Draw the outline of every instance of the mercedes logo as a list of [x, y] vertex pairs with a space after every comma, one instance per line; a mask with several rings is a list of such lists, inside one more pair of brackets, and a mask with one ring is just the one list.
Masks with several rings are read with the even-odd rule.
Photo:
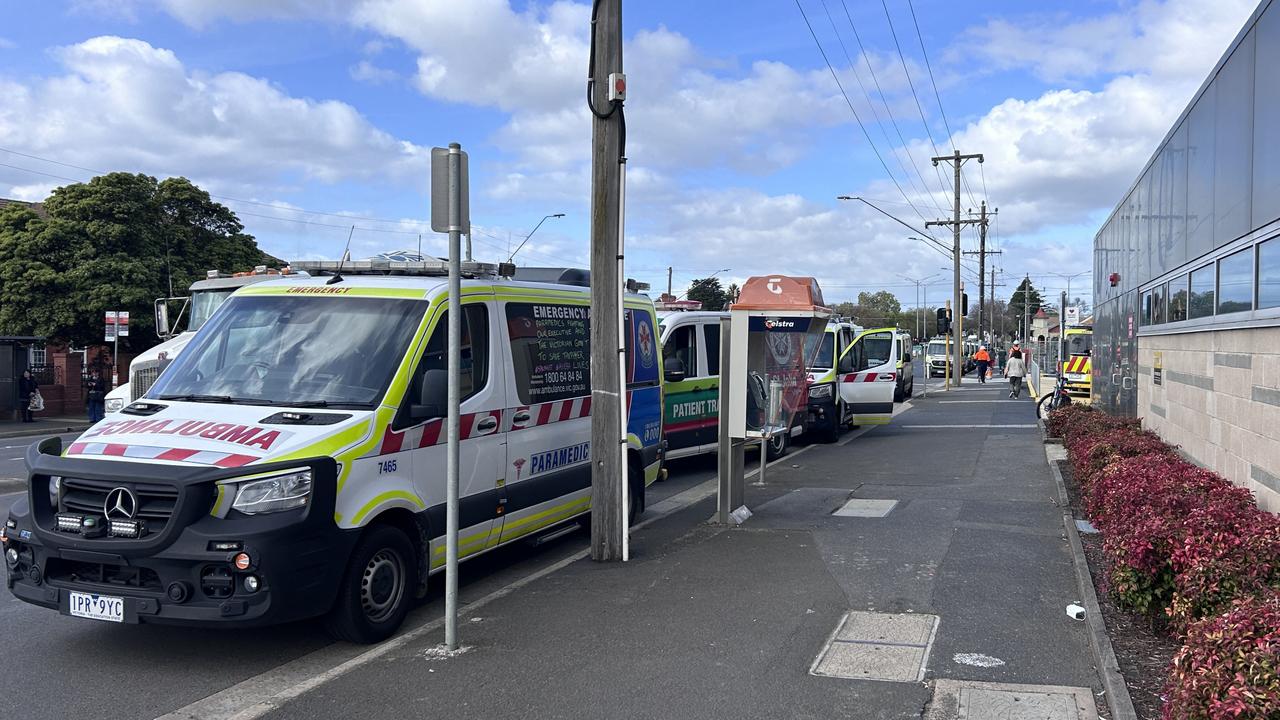
[[104, 513], [108, 519], [132, 519], [138, 511], [137, 500], [131, 491], [124, 487], [117, 487], [109, 492], [104, 503]]

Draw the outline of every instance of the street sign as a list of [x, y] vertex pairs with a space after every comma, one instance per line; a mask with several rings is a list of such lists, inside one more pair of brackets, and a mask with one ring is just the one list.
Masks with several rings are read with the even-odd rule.
[[113, 342], [119, 337], [129, 337], [129, 315], [128, 311], [107, 311], [105, 314], [105, 340], [108, 342]]
[[445, 233], [455, 229], [470, 237], [469, 205], [468, 154], [460, 151], [461, 159], [460, 176], [458, 180], [461, 199], [461, 228], [451, 228], [449, 222], [450, 196], [449, 189], [449, 152], [447, 148], [433, 147], [431, 157], [431, 227], [433, 231]]
[[1066, 309], [1066, 323], [1069, 325], [1079, 324], [1080, 320], [1080, 308], [1077, 306], [1068, 306]]

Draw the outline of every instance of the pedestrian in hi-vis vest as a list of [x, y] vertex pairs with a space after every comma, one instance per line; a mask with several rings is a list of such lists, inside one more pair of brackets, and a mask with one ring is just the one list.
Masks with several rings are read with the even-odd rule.
[[987, 350], [985, 345], [981, 345], [973, 357], [977, 366], [977, 373], [980, 383], [985, 384], [988, 375], [988, 371], [991, 361], [991, 357]]
[[1011, 385], [1010, 398], [1019, 399], [1023, 381], [1026, 375], [1027, 369], [1020, 350], [1015, 349], [1011, 353], [1011, 355], [1005, 366], [1004, 371], [1006, 377], [1008, 377]]

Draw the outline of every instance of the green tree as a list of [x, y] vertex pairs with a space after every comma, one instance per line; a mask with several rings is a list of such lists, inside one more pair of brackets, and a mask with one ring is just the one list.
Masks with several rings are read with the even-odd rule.
[[729, 300], [728, 294], [721, 285], [719, 279], [714, 278], [697, 279], [693, 280], [686, 294], [687, 299], [701, 301], [704, 310], [722, 310]]
[[902, 309], [899, 300], [890, 291], [882, 290], [873, 293], [867, 292], [860, 292], [858, 296], [858, 305], [862, 307], [864, 313], [878, 314], [886, 319], [900, 314]]
[[0, 334], [33, 334], [80, 346], [102, 341], [105, 310], [125, 310], [130, 312], [130, 335], [121, 347], [136, 351], [154, 343], [153, 299], [170, 295], [170, 281], [175, 294], [185, 294], [186, 288], [210, 269], [247, 270], [258, 264], [279, 265], [280, 261], [262, 252], [233, 213], [183, 177], [160, 180], [141, 174], [113, 173], [56, 189], [44, 204], [45, 218], [28, 208], [10, 205], [0, 209]]
[[1021, 327], [1024, 314], [1033, 317], [1043, 304], [1042, 298], [1039, 291], [1035, 289], [1029, 278], [1024, 278], [1014, 291], [1008, 304], [1009, 314], [1015, 320], [1014, 329]]

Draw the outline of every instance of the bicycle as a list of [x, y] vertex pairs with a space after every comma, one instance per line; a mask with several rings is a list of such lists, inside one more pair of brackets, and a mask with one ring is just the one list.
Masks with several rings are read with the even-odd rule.
[[1046, 419], [1052, 411], [1071, 404], [1072, 400], [1066, 390], [1066, 379], [1064, 375], [1058, 374], [1054, 389], [1040, 398], [1037, 403], [1037, 414], [1040, 419]]

